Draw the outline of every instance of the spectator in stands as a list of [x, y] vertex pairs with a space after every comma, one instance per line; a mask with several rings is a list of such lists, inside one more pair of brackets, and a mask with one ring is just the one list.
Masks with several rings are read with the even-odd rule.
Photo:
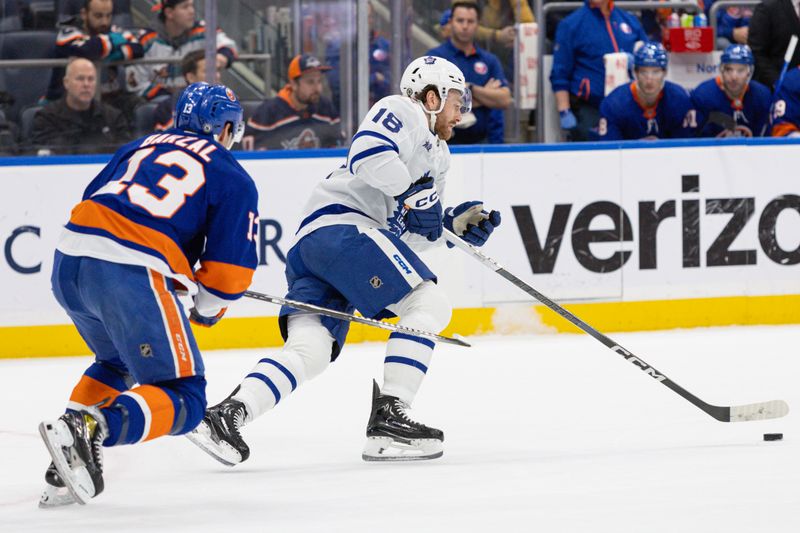
[[[748, 44], [749, 23], [754, 10], [750, 7], [731, 6], [717, 11], [717, 27], [716, 44], [718, 48], [723, 49], [732, 44]], [[710, 10], [716, 0], [710, 0], [705, 3], [705, 14], [710, 18]]]
[[252, 142], [255, 150], [323, 148], [335, 147], [342, 145], [343, 135], [340, 126], [340, 119], [331, 102], [322, 96], [324, 81], [323, 72], [329, 70], [329, 66], [323, 65], [316, 57], [306, 54], [295, 56], [289, 64], [288, 73], [289, 83], [273, 98], [260, 105], [248, 122], [252, 140], [245, 139], [246, 144]]
[[[392, 92], [390, 66], [390, 42], [376, 30], [375, 12], [371, 2], [368, 2], [369, 54], [369, 105], [372, 106], [375, 102], [388, 95]], [[338, 106], [340, 98], [340, 58], [341, 38], [335, 38], [326, 43], [325, 58], [330, 69], [327, 75], [333, 101]], [[356, 65], [355, 48], [354, 46], [353, 65]]]
[[[81, 57], [94, 61], [108, 62], [140, 58], [143, 54], [143, 48], [132, 32], [112, 25], [113, 0], [84, 0], [79, 15], [69, 19], [60, 24], [56, 43], [55, 56], [60, 58]], [[108, 67], [101, 70], [101, 93], [102, 101], [123, 111], [128, 121], [132, 120], [133, 110], [142, 100], [137, 96], [127, 91], [122, 69], [118, 67]], [[64, 69], [60, 67], [53, 70], [47, 96], [50, 101], [58, 100], [63, 95], [64, 89], [63, 81]]]
[[441, 45], [428, 51], [428, 55], [441, 57], [450, 61], [460, 68], [472, 93], [472, 113], [463, 115], [461, 123], [454, 129], [454, 135], [447, 144], [502, 143], [504, 139], [504, 123], [503, 110], [512, 104], [511, 92], [497, 56], [475, 45], [475, 36], [480, 16], [480, 8], [475, 2], [461, 1], [452, 3], [452, 33], [450, 38]]
[[599, 107], [604, 97], [605, 72], [603, 55], [610, 53], [623, 52], [632, 53], [637, 41], [646, 41], [646, 35], [638, 19], [633, 15], [614, 7], [613, 0], [585, 0], [584, 5], [562, 20], [557, 28], [552, 69], [550, 79], [560, 117], [561, 128], [567, 131], [571, 141], [584, 141], [588, 139], [590, 130], [599, 123]]
[[438, 28], [439, 33], [442, 40], [448, 40], [451, 36], [452, 28], [451, 24], [452, 14], [452, 9], [448, 8], [442, 14], [439, 21]]
[[[194, 0], [163, 0], [157, 7], [159, 11], [159, 24], [155, 30], [142, 30], [139, 39], [144, 48], [144, 58], [166, 59], [183, 58], [191, 51], [205, 48], [205, 22], [195, 20]], [[176, 63], [152, 65], [137, 65], [127, 69], [127, 78], [128, 86], [148, 100], [178, 92], [186, 86], [180, 71], [180, 66]], [[235, 43], [225, 33], [218, 29], [216, 34], [217, 38], [217, 52], [226, 69], [230, 67], [237, 55]]]
[[96, 153], [109, 152], [132, 138], [128, 123], [120, 111], [94, 99], [97, 83], [97, 74], [94, 64], [85, 58], [73, 58], [68, 65], [63, 80], [65, 92], [61, 99], [48, 104], [34, 116], [31, 136], [33, 145], [61, 154]]
[[756, 81], [751, 81], [754, 67], [754, 56], [747, 45], [733, 44], [726, 48], [721, 57], [720, 73], [717, 77], [704, 81], [692, 91], [691, 96], [696, 113], [699, 135], [703, 137], [743, 137], [764, 136], [767, 127], [772, 96], [770, 89]]
[[515, 23], [531, 23], [536, 21], [529, 4], [528, 0], [487, 0], [482, 3], [482, 13], [475, 39], [488, 50], [497, 56], [500, 61], [508, 80], [513, 80], [514, 74], [513, 53], [513, 46], [516, 39]]
[[605, 98], [600, 105], [600, 118], [598, 126], [598, 135], [601, 140], [621, 140], [681, 138], [693, 137], [696, 126], [695, 113], [689, 95], [685, 89], [679, 85], [665, 80], [668, 61], [666, 50], [659, 42], [647, 42], [634, 53], [634, 81], [629, 84], [618, 87]]
[[[779, 76], [790, 38], [794, 34], [800, 33], [800, 22], [797, 3], [792, 0], [764, 0], [755, 7], [749, 26], [748, 39], [747, 43], [752, 50], [755, 58], [755, 68], [754, 79], [773, 89]], [[800, 65], [800, 47], [798, 47], [790, 61], [790, 68]]]
[[480, 21], [476, 34], [477, 40], [493, 51], [499, 51], [499, 48], [512, 49], [516, 36], [515, 24], [536, 22], [528, 0], [487, 0], [484, 4]]
[[772, 114], [772, 125], [771, 136], [776, 137], [800, 137], [800, 68], [791, 68], [787, 72], [779, 90], [775, 93], [774, 98], [775, 102]]
[[[205, 50], [196, 50], [187, 54], [183, 59], [181, 66], [182, 75], [187, 86], [199, 82], [206, 81], [205, 58]], [[173, 127], [173, 115], [179, 94], [173, 93], [170, 97], [159, 101], [154, 113], [155, 124], [153, 130], [162, 131]], [[218, 54], [217, 59], [216, 82], [220, 84], [221, 76], [220, 70], [223, 68], [223, 61]]]

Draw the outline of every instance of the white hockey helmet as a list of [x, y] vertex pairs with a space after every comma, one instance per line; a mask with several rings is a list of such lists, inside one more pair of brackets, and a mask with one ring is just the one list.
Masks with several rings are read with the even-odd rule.
[[461, 112], [465, 113], [471, 111], [471, 94], [466, 84], [464, 76], [458, 67], [446, 59], [433, 56], [423, 56], [412, 61], [405, 70], [400, 80], [400, 90], [402, 95], [412, 97], [418, 95], [422, 90], [431, 85], [437, 88], [441, 102], [438, 110], [434, 112], [426, 111], [432, 115], [431, 120], [435, 122], [435, 117], [444, 107], [445, 101], [450, 90], [457, 90], [462, 96], [462, 103]]

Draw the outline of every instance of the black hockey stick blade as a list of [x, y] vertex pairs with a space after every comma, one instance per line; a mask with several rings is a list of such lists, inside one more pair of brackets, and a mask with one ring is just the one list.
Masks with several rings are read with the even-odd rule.
[[676, 383], [659, 371], [608, 337], [596, 330], [573, 314], [541, 293], [519, 278], [506, 270], [498, 263], [477, 248], [464, 241], [445, 228], [444, 233], [446, 240], [474, 257], [489, 268], [597, 340], [654, 379], [667, 387], [718, 421], [729, 422], [763, 420], [783, 417], [789, 412], [789, 406], [784, 400], [777, 400], [734, 406], [715, 406], [705, 402]]
[[440, 342], [465, 347], [472, 346], [460, 337], [453, 338], [421, 330], [363, 317], [306, 303], [278, 297], [252, 291], [245, 291], [244, 296], [254, 299], [291, 307], [312, 314], [319, 314], [345, 321], [354, 322], [390, 331], [404, 333], [413, 336], [426, 338]]

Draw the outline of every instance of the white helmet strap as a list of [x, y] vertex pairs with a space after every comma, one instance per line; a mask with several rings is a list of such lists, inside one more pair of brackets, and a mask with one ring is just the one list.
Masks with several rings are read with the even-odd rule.
[[[425, 101], [420, 101], [421, 106], [424, 112], [429, 115], [429, 127], [430, 131], [435, 133], [435, 127], [436, 119], [437, 115], [443, 111], [445, 104], [446, 96], [442, 97], [437, 94], [437, 96], [440, 96], [440, 102], [439, 107], [436, 111], [432, 111], [428, 109]], [[427, 91], [423, 97], [427, 98]]]

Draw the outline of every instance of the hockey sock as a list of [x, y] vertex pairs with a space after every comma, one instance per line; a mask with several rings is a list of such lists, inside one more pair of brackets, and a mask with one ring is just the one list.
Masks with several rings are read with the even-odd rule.
[[101, 410], [106, 419], [109, 433], [104, 443], [104, 447], [124, 444], [132, 444], [153, 439], [167, 434], [178, 435], [192, 430], [201, 420], [206, 407], [205, 396], [205, 379], [201, 376], [194, 376], [155, 384], [136, 387], [117, 396], [110, 406]]
[[290, 395], [305, 378], [298, 368], [302, 368], [302, 362], [297, 354], [285, 348], [273, 357], [262, 358], [240, 384], [237, 390], [231, 397], [244, 403], [247, 414], [245, 422], [248, 423], [277, 405], [280, 400]]
[[434, 347], [434, 342], [427, 339], [412, 336], [393, 331], [387, 344], [386, 357], [384, 361], [384, 384], [381, 392], [386, 395], [396, 396], [410, 406], [417, 392], [428, 369]]
[[113, 366], [100, 362], [95, 362], [86, 370], [78, 383], [74, 388], [70, 396], [67, 409], [79, 411], [89, 406], [101, 404], [101, 408], [109, 405], [112, 400], [121, 393], [129, 389], [133, 384], [133, 380], [130, 375], [120, 371]]
[[[430, 340], [394, 331], [390, 336], [387, 346], [384, 364], [384, 384], [380, 391], [384, 394], [398, 397], [410, 407], [428, 369], [435, 344]], [[451, 306], [444, 292], [433, 281], [425, 281], [416, 287], [400, 301], [389, 309], [401, 317], [399, 324], [408, 327], [438, 332], [445, 328], [449, 322], [451, 314]]]
[[321, 323], [318, 315], [293, 315], [287, 318], [288, 337], [282, 350], [274, 356], [262, 358], [230, 397], [244, 403], [247, 413], [245, 424], [276, 406], [279, 401], [289, 395], [302, 383], [322, 373], [329, 363], [334, 339], [328, 330]]

